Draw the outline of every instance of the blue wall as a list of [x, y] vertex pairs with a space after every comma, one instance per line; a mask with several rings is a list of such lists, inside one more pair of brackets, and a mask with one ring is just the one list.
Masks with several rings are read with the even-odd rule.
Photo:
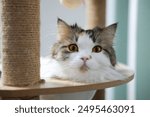
[[[136, 69], [137, 73], [136, 72], [137, 77], [136, 86], [136, 99], [150, 99], [150, 90], [149, 92], [150, 86], [150, 44], [150, 0], [137, 0], [139, 1], [138, 6], [138, 19], [137, 38], [137, 65]], [[123, 63], [126, 63], [127, 57], [127, 30], [128, 8], [128, 0], [117, 0], [117, 6], [116, 10], [117, 14], [117, 20], [119, 23], [119, 25], [117, 35], [116, 49], [117, 55], [118, 60]], [[115, 89], [115, 99], [127, 99], [126, 91], [127, 86], [125, 85], [124, 85], [116, 88]]]
[[[118, 27], [116, 37], [116, 45], [115, 43], [116, 48], [117, 60], [122, 63], [126, 64], [127, 60], [126, 62], [127, 58], [127, 28], [128, 12], [128, 0], [117, 0], [116, 5], [117, 9], [116, 7], [116, 19], [118, 23]], [[126, 99], [126, 85], [121, 85], [123, 86], [119, 86], [115, 88], [115, 99]]]
[[139, 9], [138, 23], [137, 44], [137, 99], [150, 99], [150, 67], [150, 0], [139, 0]]

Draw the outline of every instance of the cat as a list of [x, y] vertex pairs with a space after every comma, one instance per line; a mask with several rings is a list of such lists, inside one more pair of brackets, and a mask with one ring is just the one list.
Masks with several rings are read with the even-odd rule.
[[[56, 78], [62, 80], [69, 80], [77, 82], [88, 83], [93, 83], [104, 82], [112, 80], [123, 80], [124, 76], [118, 72], [115, 68], [116, 63], [116, 55], [113, 46], [114, 37], [116, 32], [117, 27], [117, 23], [111, 25], [103, 28], [97, 27], [90, 29], [86, 30], [80, 27], [76, 24], [72, 25], [67, 24], [66, 22], [61, 19], [58, 18], [57, 23], [57, 30], [58, 30], [56, 43], [52, 46], [50, 54], [50, 57], [45, 58], [41, 58], [41, 77], [50, 79], [51, 78]], [[92, 97], [95, 93], [94, 89], [93, 91], [89, 91], [78, 93], [57, 94], [55, 95], [42, 95], [41, 98], [42, 99], [91, 99]]]
[[[120, 80], [124, 78], [121, 74], [116, 71], [114, 67], [116, 63], [116, 57], [115, 52], [113, 46], [113, 42], [117, 26], [117, 23], [111, 25], [103, 28], [97, 27], [96, 27], [92, 29], [85, 30], [80, 27], [76, 24], [72, 25], [67, 24], [66, 22], [61, 19], [58, 18], [57, 25], [58, 31], [57, 42], [52, 46], [51, 51], [50, 57], [45, 60], [42, 59], [42, 63], [43, 67], [41, 66], [41, 77], [45, 76], [50, 78], [51, 77], [57, 77], [57, 78], [70, 80], [78, 82], [93, 83], [101, 82], [109, 80]], [[44, 67], [46, 66], [47, 73], [45, 73], [43, 68]]]

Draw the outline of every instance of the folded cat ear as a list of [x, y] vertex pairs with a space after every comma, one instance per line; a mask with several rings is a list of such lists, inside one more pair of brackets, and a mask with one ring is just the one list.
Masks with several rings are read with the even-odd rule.
[[99, 32], [99, 33], [98, 36], [99, 34], [99, 38], [98, 42], [105, 48], [111, 47], [113, 45], [113, 41], [114, 39], [117, 27], [117, 23], [115, 23], [111, 25], [104, 28], [100, 28], [98, 29], [97, 27], [97, 32]]
[[69, 35], [71, 32], [71, 27], [64, 21], [62, 19], [58, 18], [57, 23], [58, 37], [59, 40], [65, 39], [67, 35]]

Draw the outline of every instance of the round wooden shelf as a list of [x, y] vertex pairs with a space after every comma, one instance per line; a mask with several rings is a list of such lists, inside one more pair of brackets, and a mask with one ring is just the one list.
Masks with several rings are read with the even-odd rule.
[[0, 97], [20, 97], [33, 96], [42, 95], [51, 94], [68, 93], [78, 92], [85, 91], [101, 89], [110, 88], [108, 87], [113, 87], [127, 83], [133, 79], [134, 75], [135, 74], [124, 65], [122, 64], [118, 64], [116, 67], [117, 70], [121, 73], [126, 76], [126, 79], [124, 80], [120, 80], [110, 81], [98, 83], [93, 84], [85, 83], [80, 83], [69, 81], [64, 80], [52, 79], [48, 81], [44, 82], [46, 83], [37, 84], [33, 86], [25, 87], [19, 87], [7, 86], [3, 85], [1, 81], [0, 82]]

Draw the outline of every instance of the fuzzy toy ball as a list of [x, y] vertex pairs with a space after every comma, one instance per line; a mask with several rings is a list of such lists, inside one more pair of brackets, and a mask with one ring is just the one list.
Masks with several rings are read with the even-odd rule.
[[60, 3], [64, 5], [66, 7], [72, 9], [79, 7], [83, 1], [84, 0], [60, 0]]

